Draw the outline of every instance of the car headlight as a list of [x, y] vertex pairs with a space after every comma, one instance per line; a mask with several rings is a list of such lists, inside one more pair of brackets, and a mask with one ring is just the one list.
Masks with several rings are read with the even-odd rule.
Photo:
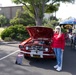
[[27, 46], [26, 49], [27, 50], [30, 48]]
[[20, 45], [19, 44], [19, 48], [24, 48], [24, 46]]
[[48, 48], [45, 48], [45, 51], [48, 51]]

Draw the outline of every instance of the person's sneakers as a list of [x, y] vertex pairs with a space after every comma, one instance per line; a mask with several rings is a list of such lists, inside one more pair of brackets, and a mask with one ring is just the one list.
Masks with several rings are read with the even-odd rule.
[[58, 65], [55, 65], [54, 68], [57, 69], [58, 67]]
[[59, 67], [55, 70], [60, 71], [63, 69], [60, 67]]

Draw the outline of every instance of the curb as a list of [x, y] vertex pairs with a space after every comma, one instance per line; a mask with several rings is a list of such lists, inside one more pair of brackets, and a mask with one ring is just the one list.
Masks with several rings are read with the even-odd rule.
[[11, 41], [7, 42], [2, 40], [0, 40], [0, 44], [20, 44], [20, 41]]

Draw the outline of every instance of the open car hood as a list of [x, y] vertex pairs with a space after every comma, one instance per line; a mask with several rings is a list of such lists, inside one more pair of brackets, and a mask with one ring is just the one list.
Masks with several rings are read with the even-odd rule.
[[54, 33], [52, 28], [42, 27], [28, 27], [26, 28], [31, 38], [35, 39], [42, 38], [46, 38], [51, 39], [52, 38]]

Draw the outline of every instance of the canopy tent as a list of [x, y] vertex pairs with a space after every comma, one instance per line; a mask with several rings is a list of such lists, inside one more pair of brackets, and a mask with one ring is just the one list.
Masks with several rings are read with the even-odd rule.
[[76, 18], [70, 18], [66, 20], [65, 20], [61, 22], [60, 21], [60, 26], [65, 28], [69, 30], [69, 32], [72, 32], [73, 28], [75, 29], [76, 22]]
[[71, 18], [69, 19], [68, 19], [64, 21], [60, 22], [60, 25], [66, 24], [75, 25], [76, 23], [76, 18]]
[[65, 20], [61, 22], [60, 21], [60, 26], [62, 26], [67, 29], [75, 29], [76, 27], [76, 18], [70, 18]]

